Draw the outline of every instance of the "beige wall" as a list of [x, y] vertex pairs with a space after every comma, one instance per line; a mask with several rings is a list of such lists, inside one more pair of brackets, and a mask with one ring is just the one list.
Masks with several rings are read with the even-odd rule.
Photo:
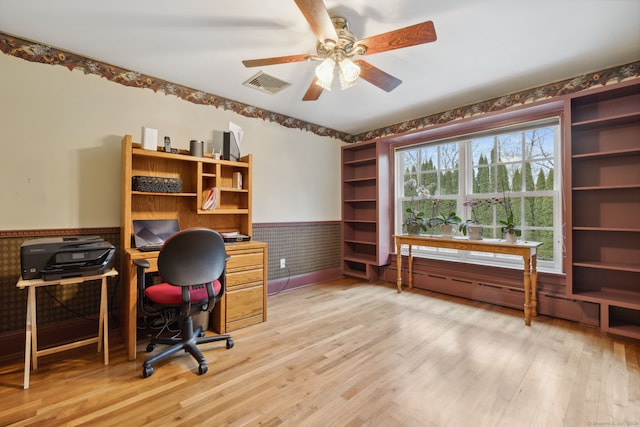
[[328, 221], [340, 219], [340, 142], [332, 139], [206, 106], [197, 105], [150, 90], [127, 87], [78, 71], [70, 71], [63, 67], [32, 63], [6, 55], [0, 56], [0, 230], [118, 226], [120, 222], [120, 145], [123, 134], [132, 134], [135, 141], [140, 141], [142, 125], [159, 129], [159, 140], [165, 135], [171, 136], [173, 147], [188, 148], [189, 139], [203, 140], [211, 144], [214, 131], [227, 130], [228, 122], [232, 121], [243, 128], [245, 134], [241, 148], [243, 154], [253, 153], [254, 171], [253, 222]]

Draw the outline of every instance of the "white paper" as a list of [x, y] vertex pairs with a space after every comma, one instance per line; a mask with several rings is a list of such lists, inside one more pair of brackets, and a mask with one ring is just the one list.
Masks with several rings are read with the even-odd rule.
[[241, 140], [243, 136], [243, 131], [241, 127], [230, 121], [229, 124], [229, 131], [233, 133], [239, 150], [240, 150]]
[[142, 126], [142, 149], [157, 151], [157, 146], [158, 130], [153, 128], [146, 127]]

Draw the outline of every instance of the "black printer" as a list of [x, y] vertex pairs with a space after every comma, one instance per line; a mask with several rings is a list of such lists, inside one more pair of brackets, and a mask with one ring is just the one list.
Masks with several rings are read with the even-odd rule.
[[56, 280], [73, 277], [81, 277], [101, 274], [110, 269], [114, 259], [115, 247], [110, 243], [104, 240], [99, 236], [67, 236], [61, 237], [43, 238], [28, 240], [22, 244], [20, 253], [22, 274], [22, 279], [31, 279]]

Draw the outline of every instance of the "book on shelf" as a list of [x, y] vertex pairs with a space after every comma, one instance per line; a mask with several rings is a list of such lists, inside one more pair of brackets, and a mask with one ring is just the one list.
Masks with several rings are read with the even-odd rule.
[[206, 191], [206, 195], [203, 202], [202, 209], [205, 210], [211, 210], [215, 209], [218, 205], [219, 199], [219, 191], [217, 187], [213, 187]]

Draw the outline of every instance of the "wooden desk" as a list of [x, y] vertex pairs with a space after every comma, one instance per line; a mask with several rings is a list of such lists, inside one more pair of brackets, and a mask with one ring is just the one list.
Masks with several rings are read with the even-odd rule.
[[[229, 244], [225, 247], [230, 258], [227, 263], [226, 274], [226, 292], [222, 299], [217, 303], [212, 313], [214, 326], [218, 333], [224, 333], [260, 322], [266, 321], [267, 283], [267, 244], [259, 241], [250, 241]], [[157, 272], [157, 259], [159, 252], [142, 252], [133, 248], [128, 248], [123, 252], [121, 278], [122, 285], [121, 304], [121, 331], [127, 354], [128, 360], [136, 360], [137, 334], [137, 295], [138, 297], [136, 270], [133, 260], [144, 259], [148, 260], [150, 264], [149, 272]]]
[[[16, 286], [21, 289], [28, 288], [26, 320], [25, 357], [24, 380], [24, 389], [29, 389], [30, 365], [32, 360], [34, 370], [37, 369], [37, 357], [48, 355], [94, 343], [98, 343], [98, 352], [102, 351], [102, 347], [104, 344], [104, 364], [109, 365], [108, 338], [108, 309], [107, 278], [118, 274], [114, 268], [104, 274], [89, 276], [47, 281], [41, 279], [19, 280]], [[101, 280], [101, 293], [99, 315], [99, 323], [98, 336], [38, 351], [37, 338], [36, 305], [36, 287], [81, 283], [96, 280]]]
[[401, 245], [408, 245], [408, 268], [409, 288], [413, 288], [412, 265], [412, 245], [473, 251], [522, 256], [524, 265], [524, 290], [525, 294], [524, 309], [524, 321], [528, 327], [531, 322], [531, 316], [537, 316], [537, 299], [536, 295], [537, 281], [537, 249], [543, 242], [525, 241], [519, 241], [515, 243], [508, 243], [504, 240], [491, 239], [471, 240], [462, 237], [458, 238], [424, 235], [419, 236], [411, 235], [395, 235], [397, 258], [397, 291], [401, 293], [402, 279], [402, 264]]

